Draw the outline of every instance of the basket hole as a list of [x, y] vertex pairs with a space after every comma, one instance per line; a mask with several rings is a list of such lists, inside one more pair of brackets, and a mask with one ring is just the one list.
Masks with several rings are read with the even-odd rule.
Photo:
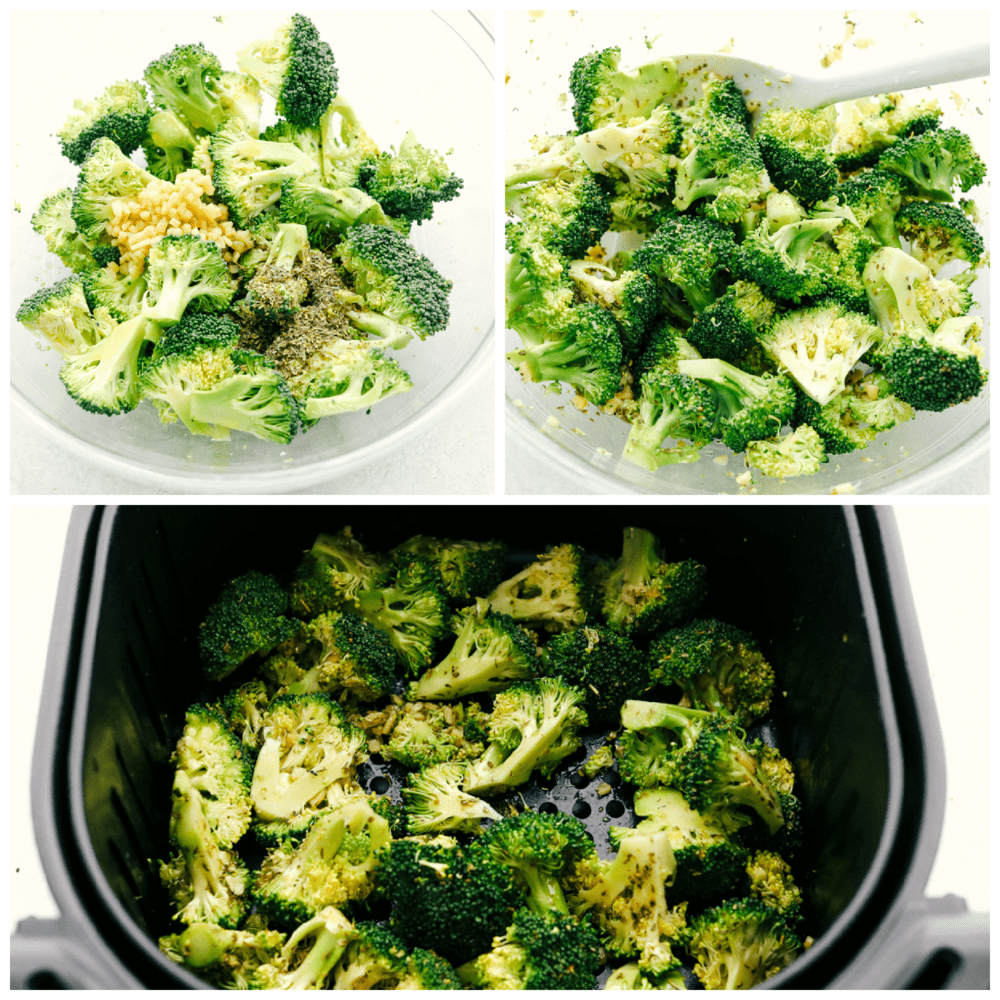
[[587, 803], [583, 801], [578, 801], [573, 804], [572, 811], [573, 815], [579, 819], [585, 819], [589, 817], [591, 813], [591, 806]]
[[625, 810], [623, 803], [617, 800], [614, 800], [607, 804], [606, 810], [607, 814], [613, 818], [619, 818], [624, 814]]
[[551, 814], [558, 812], [557, 808], [552, 802], [545, 802], [538, 806], [538, 813]]
[[372, 780], [369, 787], [373, 791], [378, 794], [385, 794], [391, 788], [391, 782], [383, 776], [379, 775]]

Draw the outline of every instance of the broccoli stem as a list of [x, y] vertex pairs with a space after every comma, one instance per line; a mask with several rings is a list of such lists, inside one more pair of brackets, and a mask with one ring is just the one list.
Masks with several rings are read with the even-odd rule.
[[533, 866], [526, 866], [519, 869], [529, 889], [529, 896], [527, 902], [528, 908], [542, 916], [552, 912], [568, 914], [569, 910], [563, 891], [557, 879]]
[[331, 930], [328, 919], [321, 914], [303, 924], [289, 937], [283, 950], [284, 954], [291, 954], [302, 939], [317, 931], [315, 941], [305, 959], [295, 970], [281, 977], [282, 988], [292, 990], [319, 989], [324, 987], [326, 979], [345, 951], [351, 939], [352, 927], [339, 912], [335, 930]]

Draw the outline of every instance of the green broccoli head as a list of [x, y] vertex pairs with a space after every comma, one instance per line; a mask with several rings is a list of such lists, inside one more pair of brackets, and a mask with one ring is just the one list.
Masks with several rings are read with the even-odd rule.
[[934, 128], [898, 140], [882, 153], [878, 161], [879, 168], [900, 176], [907, 191], [933, 201], [951, 201], [953, 188], [957, 183], [963, 193], [985, 180], [986, 168], [968, 135], [955, 128], [940, 129]]
[[833, 192], [838, 179], [838, 173], [830, 147], [832, 132], [828, 116], [821, 110], [788, 109], [769, 109], [763, 114], [754, 134], [770, 179], [779, 190], [787, 191], [802, 202], [811, 203], [827, 200]]
[[978, 266], [983, 255], [984, 247], [982, 236], [959, 207], [946, 203], [913, 201], [906, 204], [900, 211], [896, 220], [899, 233], [910, 242], [911, 254], [927, 266], [931, 273], [936, 275], [944, 265], [953, 260], [962, 260], [973, 266]]
[[126, 156], [113, 140], [107, 137], [100, 137], [93, 141], [81, 166], [78, 182], [73, 194], [71, 217], [81, 238], [92, 247], [107, 239], [107, 226], [114, 214], [113, 206], [116, 201], [133, 197], [153, 179], [154, 175], [135, 164]]
[[83, 273], [93, 268], [96, 262], [92, 252], [97, 248], [79, 232], [72, 216], [72, 209], [74, 192], [72, 188], [66, 188], [45, 197], [31, 218], [31, 225], [34, 231], [45, 239], [47, 247], [54, 254], [72, 271]]
[[765, 474], [781, 478], [815, 474], [828, 459], [825, 452], [822, 440], [815, 429], [807, 425], [802, 425], [782, 436], [750, 442], [746, 450], [748, 463]]
[[75, 275], [70, 275], [54, 284], [37, 290], [18, 307], [16, 319], [35, 334], [46, 344], [64, 355], [77, 354], [95, 346], [104, 336], [94, 319], [85, 294], [85, 278]]
[[145, 88], [139, 82], [127, 81], [112, 84], [98, 97], [91, 101], [74, 101], [74, 110], [58, 134], [63, 153], [74, 164], [81, 165], [86, 158], [93, 142], [100, 138], [109, 138], [127, 155], [142, 145], [153, 110], [147, 104]]
[[412, 834], [463, 833], [474, 834], [480, 832], [483, 820], [498, 821], [501, 815], [486, 802], [464, 791], [461, 786], [468, 774], [468, 766], [460, 761], [447, 761], [428, 766], [408, 777], [407, 784], [402, 793], [406, 809], [408, 831]]
[[463, 760], [477, 757], [482, 753], [487, 737], [488, 715], [475, 701], [448, 704], [429, 701], [415, 701], [411, 698], [400, 706], [387, 741], [383, 744], [382, 753], [390, 759], [398, 761], [407, 767], [420, 768], [453, 760]]
[[453, 540], [417, 534], [394, 548], [391, 554], [406, 552], [430, 558], [439, 570], [450, 600], [458, 606], [463, 606], [490, 593], [502, 579], [506, 568], [508, 547], [505, 543], [497, 540], [485, 541]]
[[151, 321], [164, 326], [179, 322], [186, 310], [220, 312], [226, 309], [232, 300], [234, 291], [227, 264], [216, 244], [189, 234], [180, 236], [165, 236], [152, 246], [147, 257], [147, 288], [143, 308], [144, 315]]
[[219, 989], [248, 989], [250, 978], [259, 966], [277, 961], [285, 940], [285, 934], [276, 930], [251, 928], [236, 930], [209, 923], [192, 923], [182, 933], [161, 937], [159, 941], [160, 950], [170, 959], [191, 969], [202, 979]]

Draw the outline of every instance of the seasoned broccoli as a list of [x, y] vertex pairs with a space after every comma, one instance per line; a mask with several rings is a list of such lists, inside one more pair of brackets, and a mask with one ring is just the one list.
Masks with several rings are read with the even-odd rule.
[[461, 981], [453, 967], [446, 961], [426, 949], [414, 948], [407, 958], [407, 964], [405, 973], [392, 988], [399, 990], [456, 990], [461, 988]]
[[290, 317], [300, 308], [310, 291], [309, 282], [302, 276], [298, 265], [304, 261], [309, 251], [309, 241], [306, 227], [296, 223], [282, 222], [277, 225], [271, 239], [270, 248], [266, 260], [256, 267], [253, 276], [246, 284], [246, 304], [253, 312], [266, 319], [281, 321]]
[[853, 385], [852, 394], [848, 401], [848, 406], [855, 420], [877, 431], [887, 430], [898, 424], [914, 418], [915, 414], [914, 408], [894, 394], [888, 380], [879, 372], [874, 371], [867, 374]]
[[844, 102], [826, 110], [834, 128], [831, 146], [835, 161], [843, 173], [874, 165], [882, 152], [900, 138], [938, 128], [941, 110], [936, 101], [923, 101], [913, 104], [906, 101], [900, 92]]
[[875, 439], [876, 432], [875, 428], [863, 425], [857, 415], [857, 410], [854, 404], [856, 399], [852, 387], [848, 387], [823, 406], [801, 392], [799, 397], [793, 422], [798, 426], [806, 424], [813, 428], [822, 440], [826, 455], [846, 454], [864, 448]]
[[536, 769], [546, 776], [551, 775], [560, 762], [582, 745], [577, 732], [587, 724], [587, 715], [583, 708], [586, 693], [557, 678], [543, 678], [539, 680], [518, 682], [496, 696], [489, 724], [489, 744], [484, 754], [472, 763], [463, 785], [464, 790], [475, 795], [495, 795], [524, 783]]
[[801, 425], [783, 436], [750, 442], [747, 447], [747, 463], [766, 474], [780, 478], [815, 474], [827, 459], [822, 440], [814, 429], [807, 425]]
[[768, 327], [776, 312], [776, 302], [752, 281], [738, 280], [726, 290], [724, 294], [698, 312], [687, 334], [687, 338], [705, 358], [716, 358], [736, 365], [756, 344], [758, 334]]
[[326, 610], [337, 610], [352, 604], [358, 591], [379, 589], [388, 579], [389, 571], [381, 556], [370, 552], [356, 539], [349, 526], [334, 534], [320, 534], [309, 551], [304, 554], [291, 586], [290, 608], [292, 613], [304, 618], [311, 618]]
[[[217, 707], [228, 722], [230, 729], [244, 747], [255, 751], [259, 749], [265, 717], [265, 709], [270, 699], [267, 687], [261, 679], [253, 679], [229, 691], [221, 700]], [[252, 766], [250, 772], [252, 779]]]
[[900, 180], [893, 174], [876, 168], [867, 168], [841, 181], [833, 192], [840, 206], [851, 210], [859, 224], [870, 232], [885, 246], [900, 248], [900, 241], [895, 219], [901, 204]]
[[407, 966], [407, 950], [401, 940], [387, 928], [372, 921], [359, 921], [355, 923], [352, 939], [334, 967], [332, 977], [332, 988], [343, 990], [368, 990], [389, 988], [399, 981], [404, 974]]
[[459, 967], [456, 972], [463, 982], [486, 989], [511, 989], [547, 991], [592, 989], [594, 977], [600, 964], [599, 937], [588, 921], [557, 913], [542, 915], [523, 909], [518, 911], [504, 934], [494, 939], [492, 950]]
[[646, 334], [660, 312], [660, 298], [655, 283], [648, 275], [632, 269], [621, 269], [617, 275], [614, 269], [605, 264], [590, 260], [571, 261], [567, 273], [584, 301], [595, 303], [611, 312], [617, 322], [624, 358], [636, 357], [645, 342]]
[[487, 734], [488, 716], [476, 702], [448, 704], [411, 700], [403, 703], [390, 735], [381, 752], [390, 759], [398, 761], [407, 767], [420, 768], [453, 760], [475, 758], [482, 753]]
[[906, 204], [898, 214], [896, 221], [899, 233], [910, 242], [911, 255], [926, 265], [932, 275], [936, 275], [944, 265], [953, 260], [962, 260], [976, 267], [983, 256], [984, 246], [982, 237], [959, 207], [950, 204], [914, 201]]
[[452, 761], [430, 765], [409, 776], [402, 793], [406, 809], [408, 830], [411, 834], [458, 833], [474, 834], [480, 832], [482, 820], [498, 821], [502, 817], [488, 803], [462, 790], [462, 784], [468, 774], [468, 767], [464, 762]]
[[805, 203], [824, 201], [831, 196], [838, 181], [838, 173], [830, 147], [832, 131], [828, 117], [823, 110], [812, 111], [794, 108], [766, 110], [758, 123], [754, 134], [770, 179], [779, 190], [786, 191]]
[[604, 990], [652, 990], [687, 989], [682, 967], [658, 975], [646, 973], [640, 969], [638, 962], [631, 962], [614, 970], [604, 984]]
[[457, 606], [463, 606], [490, 593], [502, 579], [506, 568], [508, 547], [505, 543], [497, 540], [485, 541], [456, 540], [432, 537], [427, 535], [416, 535], [395, 547], [390, 554], [411, 553], [431, 559], [439, 570], [450, 600]]
[[112, 84], [96, 99], [89, 101], [75, 100], [73, 111], [58, 134], [63, 154], [77, 166], [84, 162], [94, 141], [102, 137], [111, 139], [127, 156], [142, 144], [150, 118], [153, 113], [147, 102], [145, 88], [138, 82], [126, 81]]
[[208, 610], [199, 632], [199, 652], [203, 670], [209, 679], [218, 680], [228, 675], [254, 653], [266, 653], [295, 634], [299, 627], [299, 622], [283, 617], [288, 605], [288, 598], [275, 577], [255, 571], [251, 571], [229, 582]]
[[964, 193], [985, 180], [986, 166], [974, 148], [968, 135], [955, 128], [933, 129], [903, 138], [894, 143], [878, 158], [879, 168], [901, 176], [906, 191], [934, 201], [953, 201], [952, 191], [956, 183]]
[[330, 46], [321, 40], [313, 22], [304, 15], [296, 13], [279, 27], [271, 39], [255, 40], [236, 54], [239, 69], [257, 81], [262, 89], [276, 100], [278, 113], [297, 126], [316, 127], [337, 92], [338, 73]]
[[276, 989], [291, 990], [324, 989], [328, 986], [333, 969], [354, 937], [355, 928], [340, 911], [333, 907], [328, 907], [298, 927], [289, 935], [276, 960], [262, 964], [251, 976], [249, 983], [251, 989]]
[[746, 872], [749, 882], [749, 894], [780, 913], [793, 928], [801, 918], [802, 896], [800, 888], [796, 885], [789, 865], [775, 852], [762, 850], [754, 853], [747, 863]]
[[196, 971], [198, 976], [215, 987], [223, 989], [248, 989], [251, 977], [259, 966], [276, 960], [285, 941], [285, 934], [279, 931], [264, 929], [228, 929], [212, 923], [192, 923], [180, 934], [165, 936], [159, 939], [160, 950], [171, 960]]
[[[541, 346], [549, 337], [558, 338], [573, 317], [577, 298], [574, 284], [563, 273], [564, 265], [560, 258], [548, 251], [539, 248], [527, 261], [516, 255], [510, 258], [505, 269], [505, 325], [516, 331], [526, 349]], [[548, 257], [555, 263], [551, 274], [544, 267], [539, 271], [538, 264]]]

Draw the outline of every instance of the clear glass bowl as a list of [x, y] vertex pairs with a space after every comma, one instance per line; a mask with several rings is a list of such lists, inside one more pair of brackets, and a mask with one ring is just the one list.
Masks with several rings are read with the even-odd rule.
[[[115, 79], [139, 79], [148, 61], [195, 35], [232, 70], [237, 49], [258, 37], [268, 37], [286, 14], [253, 12], [225, 15], [221, 24], [206, 13], [177, 26], [150, 15], [148, 32], [132, 19], [126, 25], [117, 14], [63, 14], [47, 59], [64, 57], [74, 69], [72, 82], [54, 75], [43, 85], [40, 102], [14, 112], [11, 127], [16, 149], [11, 189], [24, 211], [11, 216], [11, 382], [13, 402], [85, 462], [181, 492], [266, 493], [293, 491], [366, 466], [446, 417], [452, 399], [464, 390], [471, 375], [492, 362], [494, 324], [493, 167], [494, 137], [493, 38], [490, 29], [470, 12], [323, 12], [313, 15], [321, 34], [333, 47], [340, 75], [340, 93], [353, 104], [369, 132], [383, 148], [398, 144], [408, 127], [429, 147], [454, 151], [448, 162], [465, 183], [459, 199], [437, 208], [433, 220], [413, 229], [411, 241], [453, 284], [450, 327], [423, 342], [413, 342], [396, 357], [412, 378], [415, 388], [362, 412], [323, 421], [285, 446], [234, 433], [228, 443], [191, 436], [182, 426], [163, 426], [150, 404], [115, 419], [89, 414], [74, 404], [58, 380], [59, 355], [38, 349], [35, 338], [12, 319], [18, 304], [41, 285], [54, 282], [67, 273], [30, 227], [30, 216], [44, 195], [75, 182], [76, 170], [60, 153], [52, 134], [61, 126], [74, 98], [96, 94]], [[99, 37], [118, 54], [112, 71], [106, 61], [95, 60], [80, 80], [73, 57], [81, 36]], [[14, 22], [14, 37], [31, 27], [30, 14]], [[265, 122], [273, 113], [273, 101], [265, 97]], [[377, 47], [362, 41], [378, 35]]]
[[[839, 12], [782, 12], [782, 31], [763, 28], [760, 13], [727, 11], [716, 28], [700, 13], [548, 12], [535, 18], [524, 12], [508, 12], [506, 23], [506, 158], [532, 155], [527, 139], [536, 134], [561, 134], [573, 127], [567, 81], [572, 61], [589, 50], [619, 45], [625, 67], [674, 54], [715, 51], [729, 45], [733, 55], [818, 76], [820, 56], [842, 42], [845, 62], [857, 67], [881, 59], [896, 61], [908, 47], [919, 45], [928, 53], [963, 45], [989, 27], [982, 12], [969, 12], [957, 20], [944, 12], [921, 13], [922, 23], [904, 11], [851, 13], [857, 27], [851, 37]], [[833, 488], [850, 483], [856, 493], [919, 493], [926, 482], [942, 479], [989, 453], [989, 384], [975, 400], [940, 413], [919, 413], [915, 419], [879, 436], [863, 451], [834, 457], [815, 475], [782, 481], [753, 472], [752, 486], [736, 479], [747, 471], [744, 460], [718, 443], [705, 449], [696, 464], [667, 466], [651, 473], [621, 458], [629, 425], [590, 407], [583, 413], [574, 405], [570, 389], [557, 395], [536, 384], [525, 384], [508, 364], [505, 375], [507, 441], [525, 461], [537, 463], [539, 485], [555, 465], [589, 491], [618, 494], [737, 494], [752, 491], [764, 495], [829, 494]], [[976, 80], [914, 92], [913, 96], [937, 98], [944, 112], [944, 124], [968, 131], [987, 165], [990, 152], [988, 81]], [[982, 315], [989, 368], [989, 278], [986, 270], [973, 287], [977, 315]], [[981, 231], [989, 251], [989, 181], [972, 192], [984, 220]], [[507, 330], [504, 350], [521, 347], [517, 333]]]

